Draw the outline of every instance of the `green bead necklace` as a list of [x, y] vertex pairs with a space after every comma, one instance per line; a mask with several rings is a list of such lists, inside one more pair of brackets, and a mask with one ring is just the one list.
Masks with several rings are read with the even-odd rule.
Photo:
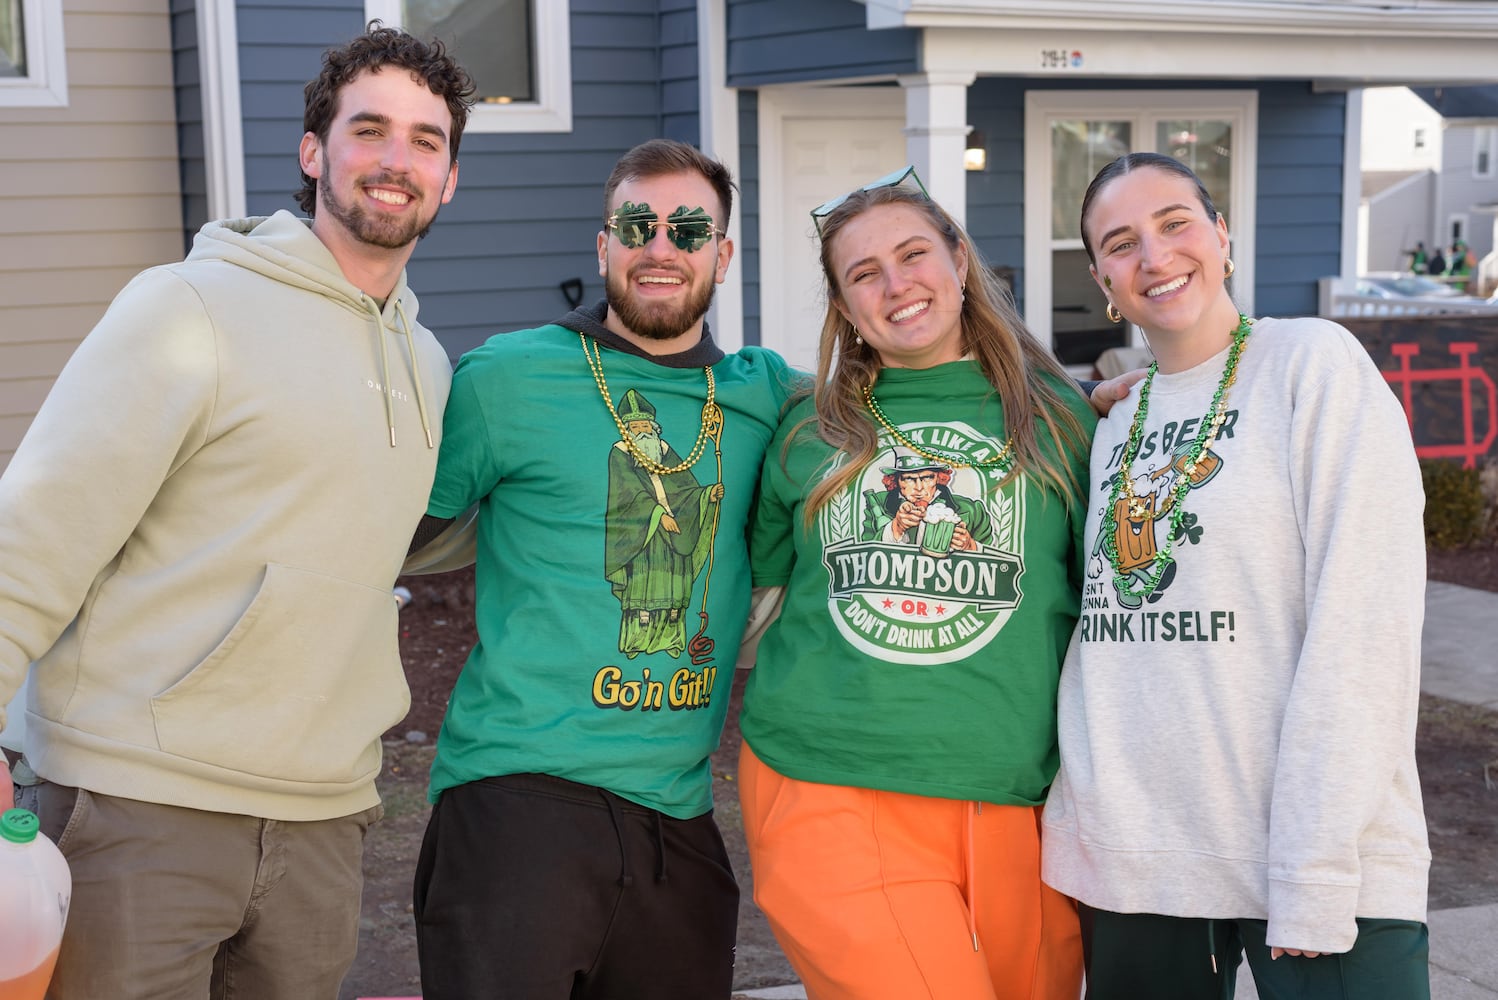
[[1252, 319], [1240, 313], [1238, 325], [1233, 332], [1225, 368], [1194, 442], [1187, 453], [1172, 494], [1172, 512], [1164, 548], [1153, 556], [1154, 567], [1142, 590], [1138, 592], [1122, 570], [1117, 542], [1118, 525], [1116, 513], [1120, 497], [1127, 496], [1130, 517], [1141, 518], [1147, 515], [1146, 501], [1133, 492], [1131, 465], [1138, 453], [1148, 412], [1151, 387], [1159, 362], [1152, 363], [1141, 386], [1139, 404], [1133, 419], [1121, 463], [1111, 491], [1101, 527], [1103, 550], [1114, 570], [1114, 583], [1119, 592], [1143, 599], [1152, 594], [1173, 560], [1172, 550], [1185, 510], [1185, 495], [1192, 485], [1197, 468], [1225, 421], [1227, 391], [1235, 381], [1241, 352], [1251, 329]]

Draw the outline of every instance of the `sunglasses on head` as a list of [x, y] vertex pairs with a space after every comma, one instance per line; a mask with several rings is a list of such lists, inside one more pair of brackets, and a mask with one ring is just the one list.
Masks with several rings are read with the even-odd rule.
[[906, 166], [859, 188], [825, 202], [810, 211], [819, 237], [822, 235], [822, 228], [825, 218], [844, 203], [854, 194], [886, 187], [905, 187], [919, 192], [922, 197], [929, 200], [929, 195], [919, 178], [913, 166]]
[[697, 251], [714, 237], [727, 235], [715, 226], [712, 219], [701, 206], [689, 209], [684, 205], [680, 206], [665, 219], [659, 219], [649, 205], [626, 202], [605, 222], [605, 228], [614, 232], [622, 246], [632, 249], [642, 248], [653, 238], [658, 228], [665, 227], [670, 241], [676, 248], [689, 253]]

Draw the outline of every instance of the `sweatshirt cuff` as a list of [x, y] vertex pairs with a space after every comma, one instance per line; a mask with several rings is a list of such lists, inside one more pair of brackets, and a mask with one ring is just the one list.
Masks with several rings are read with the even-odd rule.
[[1290, 948], [1328, 953], [1344, 953], [1350, 951], [1357, 937], [1356, 911], [1360, 887], [1294, 883], [1270, 879], [1269, 883], [1267, 941], [1269, 947]]

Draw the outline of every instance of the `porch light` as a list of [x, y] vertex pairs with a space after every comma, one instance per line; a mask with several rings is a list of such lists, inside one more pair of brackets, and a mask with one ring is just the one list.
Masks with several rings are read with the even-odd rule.
[[964, 154], [964, 166], [967, 171], [982, 171], [987, 169], [985, 137], [980, 131], [974, 129], [969, 131], [966, 140], [966, 148]]

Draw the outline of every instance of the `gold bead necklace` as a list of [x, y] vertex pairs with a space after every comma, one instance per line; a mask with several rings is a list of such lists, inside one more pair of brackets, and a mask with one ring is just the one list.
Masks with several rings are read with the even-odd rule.
[[579, 333], [584, 352], [596, 384], [628, 450], [641, 465], [656, 475], [670, 475], [684, 471], [691, 467], [703, 455], [709, 436], [709, 426], [717, 409], [715, 402], [715, 379], [711, 366], [704, 366], [707, 389], [702, 421], [695, 444], [689, 455], [681, 463], [669, 467], [649, 458], [637, 445], [615, 407], [605, 379], [601, 358], [601, 348], [594, 341], [590, 350], [590, 340], [585, 334]]
[[998, 469], [1006, 474], [1012, 462], [1013, 438], [1007, 440], [998, 455], [991, 459], [980, 461], [966, 461], [928, 451], [912, 441], [896, 428], [884, 413], [874, 397], [872, 384], [863, 386], [863, 394], [868, 410], [889, 435], [900, 444], [926, 460], [946, 464], [959, 469], [967, 468]]

